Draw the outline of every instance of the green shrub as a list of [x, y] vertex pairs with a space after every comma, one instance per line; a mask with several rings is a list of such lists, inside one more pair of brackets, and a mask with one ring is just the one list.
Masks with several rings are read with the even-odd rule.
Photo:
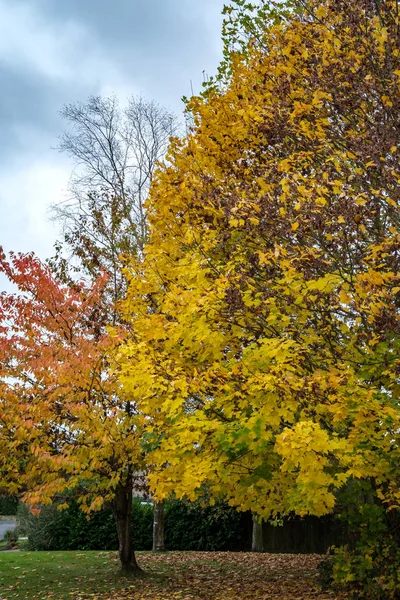
[[318, 581], [322, 588], [328, 588], [332, 586], [333, 582], [333, 560], [331, 556], [327, 556], [317, 565], [318, 573]]
[[9, 529], [11, 530], [7, 530], [4, 535], [4, 539], [12, 544], [15, 544], [18, 540], [18, 535], [16, 530], [14, 529]]
[[354, 598], [366, 600], [386, 600], [400, 598], [400, 515], [397, 509], [390, 511], [379, 501], [374, 490], [368, 482], [352, 482], [344, 492], [340, 500], [342, 504], [341, 519], [346, 522], [349, 535], [349, 543], [333, 550], [331, 574], [334, 584], [351, 592]]
[[353, 592], [353, 598], [361, 600], [386, 600], [400, 598], [400, 548], [390, 537], [386, 540], [380, 539], [367, 545], [357, 545], [356, 550], [351, 550], [346, 546], [336, 549], [333, 558], [333, 582], [339, 586]]

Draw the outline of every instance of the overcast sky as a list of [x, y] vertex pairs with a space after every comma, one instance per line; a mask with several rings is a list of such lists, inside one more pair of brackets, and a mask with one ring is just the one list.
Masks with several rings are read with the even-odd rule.
[[181, 96], [190, 94], [190, 83], [192, 79], [195, 92], [199, 91], [204, 72], [214, 74], [222, 52], [220, 39], [222, 0], [0, 0], [0, 128], [1, 134], [0, 161], [0, 243], [6, 250], [27, 251], [33, 250], [43, 258], [50, 256], [58, 233], [55, 226], [49, 222], [48, 205], [65, 197], [72, 168], [67, 157], [53, 150], [64, 125], [58, 114], [64, 103], [87, 100], [90, 95], [108, 95], [114, 93], [122, 100], [132, 94], [141, 94], [160, 103], [178, 113], [182, 112]]

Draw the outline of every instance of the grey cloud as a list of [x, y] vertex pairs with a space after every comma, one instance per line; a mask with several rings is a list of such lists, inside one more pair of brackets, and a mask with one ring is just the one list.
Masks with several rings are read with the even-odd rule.
[[[71, 167], [51, 149], [64, 125], [58, 112], [66, 102], [86, 101], [90, 94], [115, 92], [122, 99], [133, 92], [140, 93], [178, 112], [182, 109], [181, 95], [190, 95], [191, 79], [196, 92], [200, 89], [203, 70], [210, 74], [214, 73], [221, 54], [219, 38], [223, 0], [0, 0], [0, 25], [3, 10], [12, 24], [5, 32], [10, 41], [0, 47], [0, 133], [2, 142], [0, 146], [0, 202], [8, 217], [0, 223], [0, 242], [8, 240], [9, 247], [47, 251], [50, 242], [42, 243], [45, 237], [55, 239], [56, 233], [51, 225], [41, 226], [45, 213], [44, 203], [61, 199]], [[14, 229], [16, 246], [12, 243]]]
[[30, 0], [30, 4], [36, 5], [50, 18], [62, 23], [72, 18], [88, 27], [94, 39], [104, 47], [120, 69], [146, 94], [155, 95], [161, 102], [164, 95], [169, 103], [173, 102], [175, 107], [179, 106], [180, 97], [190, 92], [190, 80], [194, 80], [198, 89], [202, 79], [202, 72], [212, 73], [216, 68], [217, 46], [221, 20], [220, 14], [225, 0], [119, 0], [115, 3], [108, 0], [70, 0], [63, 2], [56, 0]]
[[44, 12], [56, 20], [75, 19], [81, 21], [91, 28], [104, 40], [112, 40], [119, 46], [129, 42], [132, 46], [139, 44], [153, 53], [166, 51], [176, 45], [178, 35], [183, 40], [194, 41], [201, 36], [202, 23], [200, 16], [207, 10], [214, 9], [217, 14], [222, 9], [223, 1], [213, 0], [120, 0], [113, 2], [106, 0], [69, 0], [63, 3], [56, 0], [31, 0], [30, 4], [35, 4]]
[[[3, 91], [0, 98], [0, 129], [2, 141], [0, 148], [0, 167], [4, 165], [4, 158], [10, 156], [15, 152], [23, 150], [27, 141], [20, 133], [25, 128], [36, 131], [37, 135], [36, 144], [40, 145], [42, 138], [46, 138], [49, 147], [56, 131], [60, 130], [62, 126], [62, 120], [58, 113], [58, 109], [63, 103], [74, 99], [78, 91], [75, 87], [73, 92], [69, 86], [57, 84], [46, 78], [25, 70], [13, 71], [0, 65], [0, 87]], [[80, 95], [85, 94], [86, 90], [80, 89]]]

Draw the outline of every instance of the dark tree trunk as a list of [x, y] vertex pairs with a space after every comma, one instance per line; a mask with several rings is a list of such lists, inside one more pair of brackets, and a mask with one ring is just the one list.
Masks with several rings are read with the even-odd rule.
[[256, 516], [258, 515], [253, 515], [252, 520], [253, 525], [252, 528], [252, 546], [251, 548], [252, 552], [264, 552], [263, 527], [263, 521]]
[[162, 552], [165, 550], [164, 537], [164, 502], [155, 502], [154, 507], [153, 533], [153, 552]]
[[132, 574], [140, 572], [141, 570], [137, 563], [133, 547], [131, 531], [132, 503], [132, 477], [128, 476], [126, 485], [120, 483], [116, 489], [115, 497], [113, 503], [113, 510], [116, 522], [119, 545], [119, 554], [122, 571], [128, 574]]

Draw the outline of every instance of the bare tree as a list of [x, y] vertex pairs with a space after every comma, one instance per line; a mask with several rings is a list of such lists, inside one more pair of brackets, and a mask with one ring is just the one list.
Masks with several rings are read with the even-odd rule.
[[[91, 236], [98, 212], [103, 214], [105, 219], [116, 219], [118, 228], [113, 231], [128, 239], [137, 252], [141, 252], [147, 236], [147, 221], [143, 205], [147, 197], [156, 165], [164, 158], [170, 138], [178, 133], [177, 118], [156, 102], [133, 96], [122, 109], [114, 96], [106, 98], [92, 96], [87, 103], [67, 104], [60, 113], [69, 122], [69, 127], [60, 138], [59, 150], [68, 154], [75, 163], [70, 188], [70, 199], [53, 207], [53, 216], [63, 224], [64, 232], [80, 231], [85, 221], [85, 234]], [[103, 248], [111, 245], [107, 235], [100, 241], [97, 234], [93, 242]], [[115, 198], [108, 207], [105, 198]]]
[[156, 102], [137, 97], [131, 97], [123, 109], [114, 96], [106, 98], [90, 97], [87, 103], [77, 103], [66, 105], [60, 112], [69, 125], [60, 138], [58, 149], [72, 158], [74, 167], [70, 183], [70, 193], [67, 200], [52, 207], [52, 218], [62, 224], [63, 241], [57, 245], [57, 255], [49, 263], [65, 276], [70, 272], [76, 258], [76, 270], [84, 270], [93, 276], [103, 268], [111, 274], [109, 290], [113, 304], [125, 293], [125, 279], [122, 273], [120, 255], [141, 255], [147, 236], [147, 221], [144, 207], [156, 165], [164, 159], [170, 137], [176, 135], [179, 130], [177, 118]]
[[[114, 323], [118, 321], [117, 301], [124, 295], [126, 283], [121, 264], [121, 255], [141, 255], [147, 236], [147, 220], [144, 206], [156, 166], [164, 159], [171, 136], [177, 135], [179, 129], [177, 118], [155, 102], [138, 97], [131, 97], [125, 108], [121, 108], [115, 96], [106, 98], [92, 96], [87, 103], [67, 104], [60, 113], [70, 126], [61, 136], [58, 149], [73, 159], [74, 169], [71, 179], [69, 200], [52, 207], [53, 218], [62, 224], [63, 241], [56, 245], [56, 256], [50, 260], [51, 267], [66, 279], [71, 278], [71, 270], [84, 271], [94, 278], [103, 268], [110, 274], [107, 322]], [[153, 530], [155, 550], [163, 550], [163, 503], [155, 505], [155, 517]]]

